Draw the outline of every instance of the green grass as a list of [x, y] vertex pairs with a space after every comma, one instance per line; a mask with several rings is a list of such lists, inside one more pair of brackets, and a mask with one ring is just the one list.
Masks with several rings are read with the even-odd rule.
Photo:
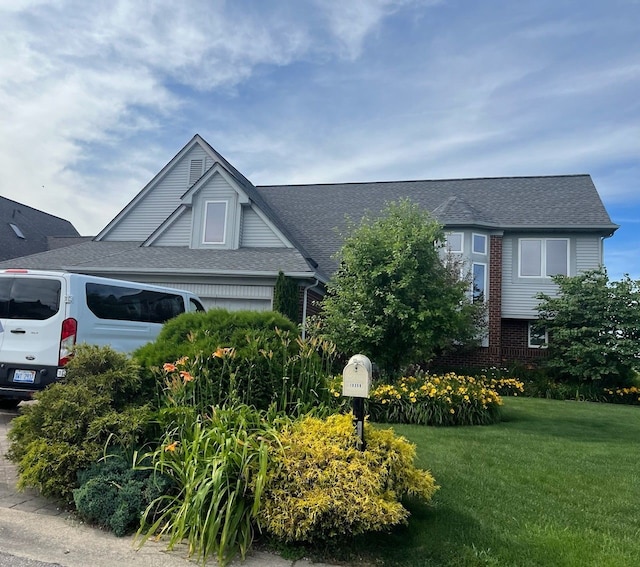
[[504, 421], [496, 425], [442, 428], [396, 425], [393, 429], [416, 444], [418, 449], [418, 465], [431, 470], [441, 488], [430, 507], [408, 503], [412, 515], [408, 525], [389, 534], [364, 537], [335, 552], [335, 557], [364, 558], [369, 563], [398, 566], [474, 566], [619, 567], [640, 565], [640, 407], [522, 398], [505, 399]]

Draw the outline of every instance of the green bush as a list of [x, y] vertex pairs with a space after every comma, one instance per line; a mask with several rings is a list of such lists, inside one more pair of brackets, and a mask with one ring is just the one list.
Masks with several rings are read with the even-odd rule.
[[72, 492], [78, 515], [89, 523], [111, 530], [117, 536], [123, 536], [139, 528], [142, 515], [151, 502], [170, 490], [170, 480], [147, 470], [134, 470], [121, 454], [111, 454], [78, 474], [79, 487]]
[[9, 436], [10, 441], [9, 458], [17, 464], [19, 474], [18, 487], [36, 487], [43, 495], [71, 500], [73, 490], [77, 485], [77, 472], [88, 467], [101, 456], [106, 444], [118, 442], [130, 448], [145, 438], [150, 427], [151, 411], [147, 405], [134, 405], [140, 402], [141, 384], [137, 367], [127, 356], [107, 347], [80, 345], [67, 368], [67, 377], [64, 382], [54, 384], [36, 395], [37, 403], [27, 405], [20, 416], [13, 420]]
[[325, 377], [327, 373], [325, 355], [330, 357], [333, 353], [329, 345], [316, 337], [305, 341], [299, 338], [296, 326], [283, 315], [273, 312], [230, 312], [219, 308], [203, 313], [188, 313], [169, 321], [164, 327], [156, 341], [142, 347], [133, 356], [145, 367], [145, 371], [163, 382], [165, 394], [176, 395], [178, 382], [189, 383], [180, 393], [188, 405], [196, 405], [203, 411], [210, 406], [238, 400], [265, 410], [274, 402], [279, 408], [290, 410], [301, 404], [305, 406], [316, 405], [326, 398]]
[[289, 542], [312, 542], [373, 531], [380, 531], [405, 522], [409, 514], [399, 501], [405, 496], [413, 496], [429, 501], [437, 489], [432, 474], [414, 467], [415, 447], [403, 438], [396, 436], [392, 430], [377, 430], [365, 423], [366, 450], [361, 452], [350, 415], [334, 415], [324, 420], [310, 417], [294, 423], [289, 429], [280, 434], [280, 445], [271, 445], [268, 476], [260, 516], [261, 528], [279, 539]]

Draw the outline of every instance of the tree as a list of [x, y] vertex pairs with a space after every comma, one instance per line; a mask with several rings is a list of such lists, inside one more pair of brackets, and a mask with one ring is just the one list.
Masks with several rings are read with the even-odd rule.
[[406, 199], [397, 203], [389, 203], [379, 218], [373, 218], [368, 212], [359, 225], [349, 221], [347, 235], [337, 257], [341, 265], [328, 285], [328, 293], [324, 300], [322, 316], [325, 332], [344, 354], [364, 353], [388, 373], [396, 372], [403, 364], [426, 362], [452, 345], [468, 343], [477, 336], [476, 323], [484, 310], [480, 303], [473, 304], [470, 298], [470, 282], [465, 278], [461, 279], [459, 267], [443, 262], [440, 251], [444, 236], [442, 228], [428, 212]]
[[558, 287], [558, 294], [554, 297], [538, 293], [539, 329], [546, 328], [549, 334], [549, 353], [545, 364], [560, 380], [570, 382], [597, 382], [605, 386], [626, 385], [632, 377], [640, 359], [640, 281], [632, 281], [627, 274], [621, 281], [610, 282], [606, 270], [602, 268], [588, 271], [573, 277], [557, 276], [553, 278]]
[[274, 289], [273, 310], [278, 312], [289, 318], [292, 322], [297, 323], [299, 320], [299, 292], [298, 285], [295, 279], [286, 276], [280, 270]]

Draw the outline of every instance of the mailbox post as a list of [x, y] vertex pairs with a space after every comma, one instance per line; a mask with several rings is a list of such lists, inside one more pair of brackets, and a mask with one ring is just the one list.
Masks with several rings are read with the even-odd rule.
[[368, 357], [359, 354], [351, 357], [348, 363], [343, 370], [343, 396], [349, 396], [353, 398], [354, 425], [358, 436], [360, 440], [360, 449], [365, 451], [366, 445], [364, 434], [364, 420], [365, 416], [364, 403], [364, 399], [368, 397], [371, 383], [372, 373], [372, 369], [371, 362]]

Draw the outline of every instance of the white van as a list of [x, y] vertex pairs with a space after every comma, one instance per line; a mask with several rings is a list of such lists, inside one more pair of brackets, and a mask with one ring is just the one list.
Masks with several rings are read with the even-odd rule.
[[155, 339], [166, 321], [184, 312], [205, 310], [199, 298], [193, 294], [183, 290], [73, 273], [19, 269], [0, 270], [0, 401], [6, 406], [30, 398], [33, 393], [44, 388], [66, 374], [65, 366], [76, 343], [109, 345], [117, 351], [130, 352], [142, 345]]

